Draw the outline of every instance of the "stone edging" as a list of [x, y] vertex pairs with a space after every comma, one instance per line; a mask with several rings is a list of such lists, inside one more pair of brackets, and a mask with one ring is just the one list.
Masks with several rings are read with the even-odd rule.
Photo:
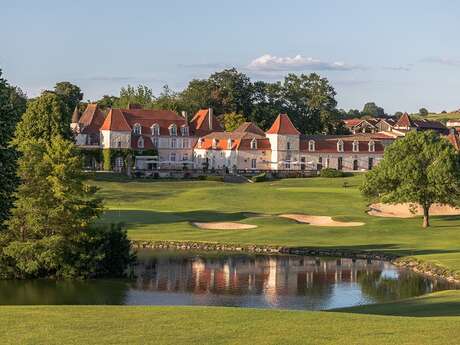
[[287, 254], [323, 257], [338, 257], [355, 259], [376, 260], [388, 261], [397, 266], [407, 268], [421, 274], [455, 283], [460, 284], [460, 275], [457, 274], [441, 266], [426, 262], [410, 257], [400, 257], [390, 254], [356, 250], [340, 249], [326, 249], [306, 247], [293, 247], [262, 245], [245, 245], [182, 241], [140, 241], [132, 240], [131, 244], [134, 249], [157, 249], [178, 250], [191, 251], [195, 250], [202, 251], [214, 251], [233, 252], [254, 253], [277, 254]]

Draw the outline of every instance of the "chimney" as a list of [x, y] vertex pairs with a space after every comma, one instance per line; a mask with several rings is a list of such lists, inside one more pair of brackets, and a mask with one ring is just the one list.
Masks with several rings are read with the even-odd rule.
[[181, 114], [182, 112], [182, 116], [185, 120], [185, 122], [188, 126], [189, 121], [188, 120], [188, 115], [186, 111], [182, 111]]
[[209, 130], [212, 131], [213, 129], [213, 110], [212, 108], [208, 108], [208, 116], [209, 126]]

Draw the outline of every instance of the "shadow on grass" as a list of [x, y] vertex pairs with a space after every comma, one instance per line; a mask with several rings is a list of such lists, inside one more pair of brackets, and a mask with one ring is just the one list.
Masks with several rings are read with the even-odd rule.
[[335, 312], [361, 314], [396, 316], [421, 317], [450, 316], [460, 316], [460, 291], [447, 291], [426, 296], [404, 300], [388, 303], [352, 307], [348, 308], [338, 309], [327, 311], [330, 312]]
[[169, 212], [161, 212], [137, 210], [109, 210], [104, 213], [103, 221], [143, 224], [164, 224], [182, 222], [205, 222], [228, 221], [240, 221], [250, 217], [260, 216], [260, 214], [248, 212], [239, 212], [229, 213], [205, 210], [201, 211]]

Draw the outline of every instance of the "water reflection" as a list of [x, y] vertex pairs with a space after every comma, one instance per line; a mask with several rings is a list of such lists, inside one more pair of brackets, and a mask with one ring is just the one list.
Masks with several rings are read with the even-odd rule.
[[202, 305], [302, 309], [325, 309], [388, 301], [415, 296], [437, 290], [449, 288], [446, 283], [429, 279], [406, 270], [401, 270], [386, 262], [360, 260], [323, 258], [319, 260], [311, 257], [291, 256], [239, 255], [175, 252], [141, 251], [139, 255], [140, 263], [136, 268], [137, 280], [57, 281], [44, 280], [30, 281], [0, 281], [0, 304], [117, 304], [140, 305]]

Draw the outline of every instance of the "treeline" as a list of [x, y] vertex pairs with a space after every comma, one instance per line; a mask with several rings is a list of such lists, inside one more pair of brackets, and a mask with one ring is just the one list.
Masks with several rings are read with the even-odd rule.
[[155, 96], [149, 87], [142, 85], [136, 87], [128, 86], [121, 89], [119, 97], [106, 95], [96, 102], [103, 107], [116, 107], [125, 108], [131, 103], [136, 103], [146, 108], [157, 109], [167, 109], [179, 112], [186, 111], [190, 114], [194, 114], [198, 109], [212, 107], [222, 119], [229, 116], [233, 118], [229, 122], [233, 128], [235, 121], [252, 121], [264, 129], [268, 129], [276, 118], [279, 113], [287, 113], [295, 125], [301, 132], [310, 134], [319, 133], [329, 134], [346, 133], [337, 106], [335, 89], [329, 84], [327, 79], [315, 74], [288, 75], [281, 81], [272, 83], [261, 81], [252, 82], [248, 76], [233, 68], [214, 73], [207, 79], [193, 79], [183, 91], [176, 92], [165, 86], [159, 95]]
[[2, 78], [0, 70], [0, 159], [0, 278], [36, 278], [40, 277], [81, 278], [104, 276], [120, 276], [134, 259], [130, 251], [130, 245], [125, 230], [119, 225], [105, 225], [96, 223], [103, 210], [102, 200], [96, 195], [97, 189], [85, 183], [80, 155], [74, 143], [70, 127], [70, 116], [72, 107], [76, 107], [81, 98], [81, 93], [77, 87], [69, 83], [58, 83], [54, 90], [45, 92], [34, 100], [28, 100], [20, 90], [11, 86]]

